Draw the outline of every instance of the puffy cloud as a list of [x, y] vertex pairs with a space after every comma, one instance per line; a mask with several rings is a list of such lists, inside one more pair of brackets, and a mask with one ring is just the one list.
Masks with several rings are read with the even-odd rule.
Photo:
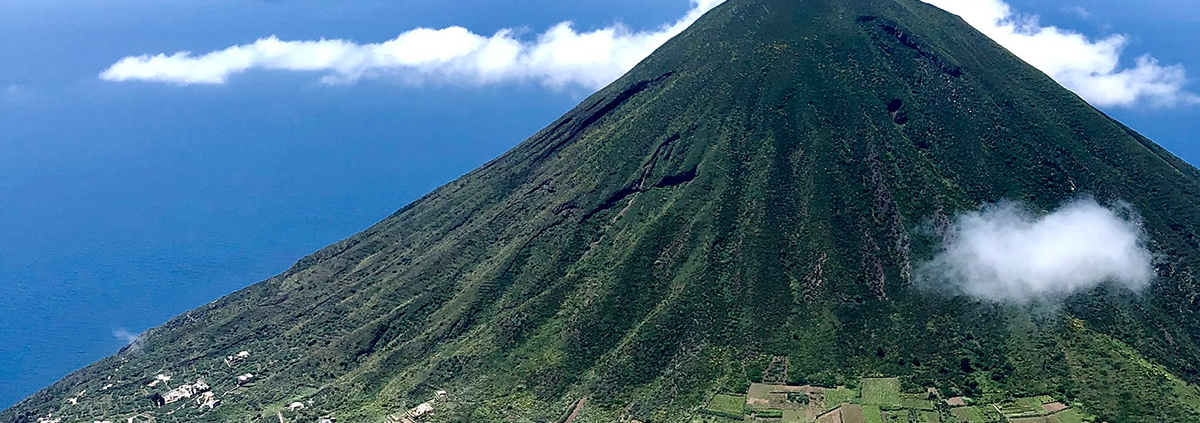
[[1133, 107], [1144, 102], [1159, 106], [1200, 103], [1200, 97], [1186, 90], [1187, 78], [1181, 65], [1162, 65], [1149, 54], [1136, 58], [1132, 67], [1122, 67], [1120, 59], [1129, 39], [1122, 35], [1113, 35], [1095, 40], [1077, 32], [1051, 26], [1042, 26], [1036, 16], [1024, 16], [1017, 13], [1003, 0], [923, 0], [928, 3], [960, 16], [967, 22], [1027, 62], [1041, 70], [1094, 105], [1101, 106]]
[[112, 330], [112, 335], [116, 338], [128, 344], [132, 344], [139, 338], [140, 334], [132, 332], [125, 328], [117, 328]]
[[502, 30], [490, 36], [479, 35], [461, 27], [439, 29], [419, 28], [402, 33], [398, 37], [381, 43], [361, 44], [339, 39], [330, 40], [284, 41], [273, 36], [199, 55], [184, 51], [171, 54], [131, 56], [122, 58], [100, 74], [100, 78], [110, 81], [142, 80], [182, 84], [224, 84], [231, 76], [255, 69], [320, 72], [324, 83], [347, 83], [370, 77], [394, 77], [416, 83], [432, 80], [468, 81], [477, 84], [533, 80], [554, 88], [575, 85], [591, 88], [599, 88], [613, 81], [672, 37], [683, 31], [701, 16], [725, 0], [693, 0], [691, 9], [682, 19], [650, 31], [633, 31], [620, 24], [587, 32], [577, 32], [569, 21], [560, 23], [529, 41], [518, 38], [514, 30]]
[[957, 217], [947, 234], [941, 253], [917, 267], [917, 279], [923, 287], [992, 301], [1020, 303], [1053, 302], [1067, 295], [1087, 290], [1105, 282], [1116, 282], [1136, 291], [1148, 285], [1153, 276], [1152, 255], [1145, 247], [1143, 231], [1127, 205], [1108, 208], [1088, 199], [1070, 203], [1049, 214], [1038, 216], [1011, 202], [990, 205]]
[[125, 328], [117, 328], [112, 330], [112, 335], [116, 338], [126, 343], [126, 347], [122, 348], [122, 353], [136, 354], [141, 353], [145, 340], [144, 334], [135, 333]]

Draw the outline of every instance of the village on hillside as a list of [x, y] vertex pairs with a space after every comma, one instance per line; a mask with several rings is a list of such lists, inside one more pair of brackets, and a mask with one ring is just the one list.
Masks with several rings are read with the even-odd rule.
[[[85, 396], [89, 396], [89, 389], [82, 387], [57, 410], [37, 418], [35, 423], [147, 423], [187, 421], [191, 418], [220, 408], [224, 397], [252, 390], [269, 363], [254, 363], [251, 352], [243, 350], [218, 360], [206, 371], [197, 372], [193, 369], [184, 375], [159, 373], [138, 381], [124, 381], [116, 379], [100, 388], [91, 390], [107, 396], [117, 391], [126, 392], [134, 391], [146, 400], [138, 400], [136, 408], [111, 416], [96, 416], [75, 408]], [[314, 400], [309, 398], [265, 406], [259, 419], [284, 423], [338, 423], [334, 416], [313, 411]], [[436, 390], [430, 399], [404, 411], [387, 415], [382, 423], [425, 423], [422, 419], [432, 417], [436, 408], [448, 395], [445, 390]], [[186, 381], [177, 381], [186, 376]], [[216, 381], [210, 385], [209, 379]]]

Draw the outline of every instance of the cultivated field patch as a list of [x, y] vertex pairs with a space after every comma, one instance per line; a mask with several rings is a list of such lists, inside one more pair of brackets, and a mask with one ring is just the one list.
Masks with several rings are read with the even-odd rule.
[[931, 411], [936, 409], [932, 401], [929, 400], [928, 394], [902, 394], [900, 398], [901, 407], [920, 410]]
[[978, 407], [970, 406], [965, 407], [959, 407], [951, 409], [951, 415], [955, 419], [955, 423], [983, 423], [988, 422], [983, 413]]
[[798, 410], [783, 410], [783, 413], [781, 423], [808, 423], [812, 421], [808, 416], [806, 411]]
[[855, 404], [848, 404], [841, 407], [842, 415], [842, 423], [865, 423], [864, 411], [861, 405]]
[[869, 405], [862, 406], [864, 419], [865, 423], [883, 423], [882, 411], [879, 406]]
[[935, 411], [919, 411], [919, 418], [922, 423], [940, 423], [940, 415]]
[[877, 405], [883, 407], [902, 407], [903, 405], [901, 398], [900, 383], [897, 378], [864, 378], [862, 381], [862, 404]]
[[841, 407], [817, 417], [816, 423], [842, 423], [842, 411]]
[[1051, 422], [1054, 423], [1083, 423], [1086, 421], [1078, 411], [1074, 409], [1069, 408], [1053, 415]]
[[716, 394], [701, 411], [708, 416], [693, 423], [727, 423], [731, 421], [770, 423], [1089, 423], [1094, 419], [1046, 395], [1015, 398], [1001, 403], [976, 403], [960, 396], [944, 400], [938, 399], [938, 390], [930, 389], [922, 393], [902, 393], [898, 378], [863, 378], [857, 390], [845, 387], [829, 388], [809, 385], [795, 386], [754, 383], [749, 386], [746, 395]]
[[1068, 408], [1066, 405], [1059, 402], [1052, 402], [1048, 403], [1042, 404], [1042, 409], [1048, 413], [1055, 413], [1060, 412]]
[[824, 403], [825, 409], [832, 409], [843, 403], [848, 403], [855, 402], [858, 398], [855, 391], [845, 387], [837, 387], [839, 388], [825, 389], [824, 394]]
[[710, 411], [739, 417], [743, 415], [746, 402], [746, 396], [719, 394], [713, 397], [705, 408]]
[[884, 410], [882, 413], [882, 420], [886, 423], [910, 423], [908, 410]]
[[826, 392], [831, 390], [822, 387], [812, 386], [792, 386], [763, 384], [755, 383], [750, 386], [745, 402], [747, 412], [759, 417], [764, 416], [758, 411], [776, 410], [781, 411], [796, 411], [788, 415], [802, 415], [805, 422], [811, 422], [830, 408], [836, 407], [836, 403], [827, 408]]

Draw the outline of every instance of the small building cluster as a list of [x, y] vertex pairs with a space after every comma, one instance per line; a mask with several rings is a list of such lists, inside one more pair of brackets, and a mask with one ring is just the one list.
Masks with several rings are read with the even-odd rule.
[[206, 408], [212, 409], [219, 405], [221, 401], [215, 397], [215, 393], [208, 391], [199, 395], [195, 400], [196, 403], [200, 409]]
[[156, 375], [155, 379], [146, 385], [149, 387], [155, 387], [162, 382], [164, 385], [171, 380], [171, 376], [160, 374]]
[[209, 393], [210, 389], [209, 385], [202, 379], [192, 384], [185, 384], [161, 394], [156, 394], [152, 399], [154, 403], [158, 406], [169, 404], [198, 395]]
[[67, 399], [66, 402], [71, 405], [77, 405], [80, 399], [86, 394], [87, 390], [88, 389], [84, 389], [76, 394], [75, 396]]
[[156, 418], [150, 414], [142, 413], [130, 417], [126, 419], [126, 423], [156, 423]]
[[227, 356], [223, 362], [228, 366], [232, 366], [232, 364], [242, 361], [246, 359], [250, 356], [250, 352], [243, 350], [234, 355]]
[[393, 415], [388, 416], [388, 423], [416, 423], [418, 418], [419, 418], [434, 411], [433, 405], [447, 395], [447, 392], [443, 390], [438, 390], [435, 394], [435, 398], [429, 401], [422, 403], [406, 412], [402, 415], [397, 417]]

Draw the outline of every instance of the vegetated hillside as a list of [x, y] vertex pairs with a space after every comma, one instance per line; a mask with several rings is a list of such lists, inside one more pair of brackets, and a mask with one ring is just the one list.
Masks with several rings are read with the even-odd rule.
[[[404, 411], [434, 398], [432, 421], [489, 422], [690, 422], [715, 393], [739, 394], [755, 382], [852, 386], [863, 376], [896, 376], [907, 393], [934, 386], [944, 393], [998, 401], [1010, 396], [1049, 395], [1111, 422], [1199, 421], [1200, 293], [1194, 276], [1200, 269], [1200, 172], [1085, 103], [953, 16], [914, 0], [729, 0], [618, 80], [503, 156], [414, 202], [366, 231], [305, 258], [283, 274], [172, 319], [120, 353], [84, 369], [0, 414], [4, 422], [32, 422], [51, 413], [65, 422], [122, 419], [142, 411], [162, 421], [313, 421], [326, 414], [344, 422], [399, 420]], [[912, 267], [935, 252], [939, 232], [953, 215], [991, 201], [1014, 199], [1048, 210], [1082, 195], [1129, 202], [1144, 220], [1159, 275], [1141, 296], [1111, 286], [1074, 296], [1056, 313], [1042, 314], [912, 289]], [[154, 395], [202, 378], [221, 404], [200, 408], [192, 398], [156, 407]], [[149, 387], [158, 374], [172, 379]]]

